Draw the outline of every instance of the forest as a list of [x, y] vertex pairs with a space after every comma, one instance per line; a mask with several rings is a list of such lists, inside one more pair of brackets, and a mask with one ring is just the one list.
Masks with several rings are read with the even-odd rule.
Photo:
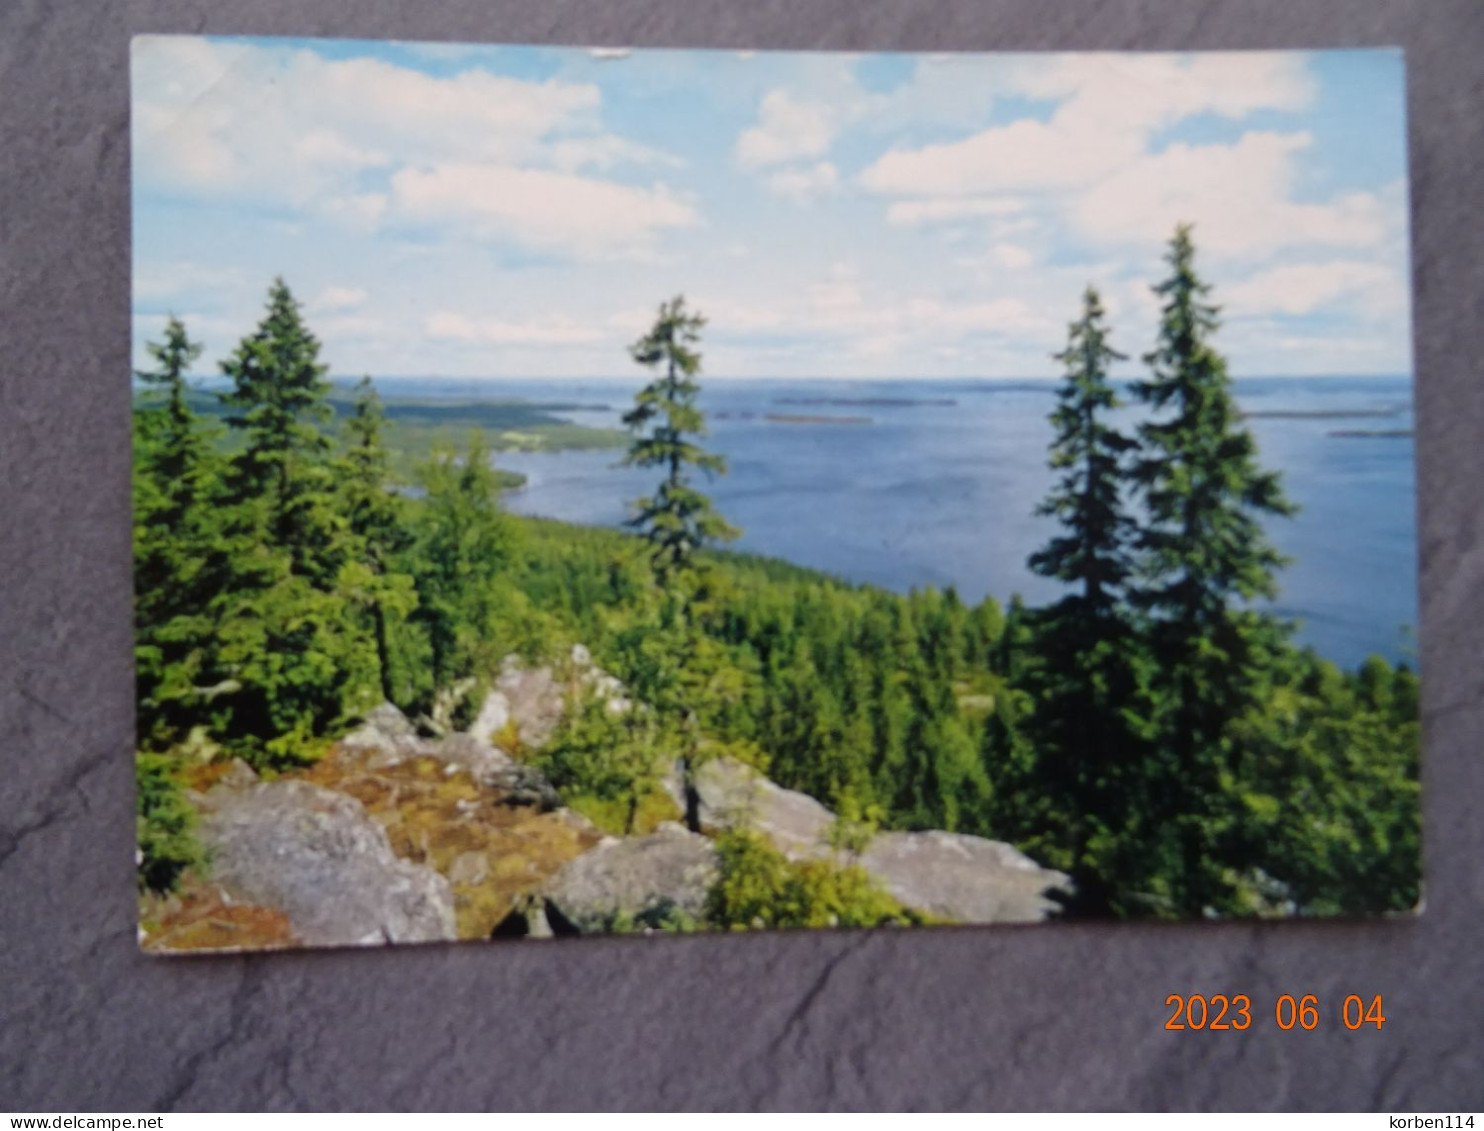
[[[1005, 840], [1073, 881], [1060, 913], [1069, 918], [1364, 915], [1410, 910], [1420, 899], [1419, 696], [1416, 674], [1376, 656], [1349, 671], [1293, 643], [1293, 626], [1265, 610], [1285, 566], [1264, 530], [1293, 512], [1278, 475], [1263, 468], [1216, 345], [1218, 310], [1197, 269], [1191, 230], [1179, 228], [1166, 249], [1159, 329], [1133, 390], [1143, 421], [1125, 433], [1109, 423], [1121, 397], [1108, 375], [1119, 354], [1097, 291], [1089, 287], [1055, 358], [1064, 369], [1047, 435], [1055, 489], [1033, 506], [1055, 532], [1026, 565], [1064, 587], [1055, 604], [965, 603], [951, 587], [898, 594], [726, 549], [738, 534], [704, 492], [726, 461], [708, 448], [699, 394], [705, 320], [677, 296], [629, 353], [651, 378], [625, 416], [624, 464], [653, 472], [653, 493], [633, 503], [628, 531], [578, 527], [504, 513], [501, 476], [482, 430], [457, 439], [444, 427], [409, 455], [369, 377], [347, 399], [336, 391], [294, 294], [276, 279], [260, 324], [219, 365], [228, 387], [212, 404], [189, 380], [202, 349], [173, 316], [139, 379], [133, 423], [139, 889], [165, 893], [205, 866], [181, 775], [204, 761], [240, 758], [265, 777], [310, 765], [383, 700], [432, 729], [469, 716], [506, 654], [551, 661], [581, 642], [640, 706], [621, 714], [578, 702], [542, 749], [522, 752], [571, 804], [620, 833], [651, 822], [665, 768], [678, 762], [688, 783], [705, 761], [727, 754], [835, 810], [841, 845], [862, 844], [881, 830], [943, 829]], [[847, 866], [791, 865], [742, 834], [723, 839], [713, 921], [724, 925], [919, 922]]]

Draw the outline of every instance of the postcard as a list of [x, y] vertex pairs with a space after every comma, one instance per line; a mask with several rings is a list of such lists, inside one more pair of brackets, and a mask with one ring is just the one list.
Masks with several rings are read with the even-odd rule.
[[1045, 923], [1078, 919], [1378, 916], [1413, 911], [1421, 893], [1411, 330], [1403, 58], [1390, 50], [1167, 54], [862, 54], [466, 45], [145, 35], [132, 46], [134, 548], [139, 940], [153, 954], [599, 934]]

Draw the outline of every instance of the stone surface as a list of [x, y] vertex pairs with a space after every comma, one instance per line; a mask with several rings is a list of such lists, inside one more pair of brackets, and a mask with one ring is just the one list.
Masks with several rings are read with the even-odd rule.
[[[831, 852], [826, 837], [836, 815], [807, 794], [782, 788], [743, 763], [730, 758], [716, 758], [703, 763], [695, 775], [702, 827], [719, 829], [742, 825], [766, 834], [780, 850], [793, 859], [823, 856]], [[678, 769], [666, 778], [666, 787], [684, 808], [684, 787], [678, 786]]]
[[513, 654], [505, 658], [493, 690], [504, 698], [509, 722], [513, 723], [521, 746], [532, 749], [538, 748], [546, 742], [566, 711], [566, 692], [549, 667], [527, 667]]
[[[1067, 877], [1044, 869], [1008, 844], [968, 835], [933, 831], [916, 833], [879, 833], [856, 862], [905, 905], [963, 923], [1031, 922], [1043, 919], [1058, 906], [1044, 894], [1050, 888], [1065, 886]], [[779, 786], [746, 765], [728, 757], [705, 762], [695, 775], [703, 827], [716, 829], [744, 826], [765, 834], [783, 853], [796, 860], [834, 855], [827, 839], [835, 814], [811, 796]], [[678, 763], [664, 781], [665, 788], [684, 805]]]
[[[461, 939], [485, 938], [518, 899], [535, 890], [567, 863], [597, 843], [602, 835], [584, 819], [569, 810], [556, 808], [546, 780], [528, 767], [516, 765], [480, 781], [465, 765], [425, 753], [390, 766], [376, 764], [375, 752], [342, 746], [301, 775], [315, 784], [354, 797], [385, 830], [394, 855], [435, 870], [451, 881], [457, 933]], [[453, 736], [428, 747], [436, 753], [468, 736]]]
[[390, 766], [416, 755], [421, 751], [422, 745], [412, 724], [401, 710], [389, 702], [383, 702], [367, 714], [361, 725], [343, 737], [339, 744], [349, 748], [374, 752], [376, 764]]
[[492, 690], [487, 694], [475, 719], [468, 729], [469, 734], [483, 741], [494, 743], [496, 733], [502, 730], [510, 720], [510, 703], [505, 694], [498, 690]]
[[564, 867], [543, 889], [547, 900], [582, 931], [599, 929], [618, 914], [634, 917], [672, 907], [695, 917], [704, 911], [706, 895], [717, 874], [716, 853], [711, 841], [668, 821], [647, 837], [620, 839], [608, 838]]
[[455, 937], [452, 891], [446, 879], [433, 870], [399, 859], [393, 854], [384, 830], [350, 796], [300, 781], [279, 781], [215, 793], [201, 827], [201, 839], [212, 854], [212, 880], [228, 893], [247, 902], [283, 912], [296, 936], [309, 946], [336, 946], [448, 940]]
[[916, 833], [886, 832], [875, 836], [857, 863], [902, 903], [930, 914], [963, 923], [1037, 922], [1043, 919], [1059, 905], [1045, 895], [1049, 889], [1065, 888], [1068, 882], [1064, 874], [1044, 869], [1008, 844], [979, 837], [936, 830]]
[[445, 766], [465, 771], [482, 784], [499, 785], [511, 780], [517, 767], [513, 759], [502, 750], [472, 733], [462, 734], [454, 733], [441, 740], [422, 744], [420, 753], [442, 762]]

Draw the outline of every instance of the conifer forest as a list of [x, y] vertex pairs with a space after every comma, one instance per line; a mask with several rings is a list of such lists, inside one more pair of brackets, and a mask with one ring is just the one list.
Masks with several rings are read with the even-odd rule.
[[[313, 780], [350, 734], [388, 704], [408, 722], [410, 743], [472, 732], [503, 669], [549, 667], [564, 702], [539, 742], [498, 720], [480, 738], [597, 836], [637, 838], [667, 823], [715, 841], [703, 903], [612, 914], [598, 930], [933, 924], [953, 918], [894, 895], [858, 863], [875, 837], [932, 830], [1001, 842], [1066, 880], [1051, 896], [1051, 918], [1165, 919], [1371, 915], [1411, 910], [1420, 900], [1419, 694], [1415, 672], [1376, 656], [1349, 670], [1294, 642], [1294, 626], [1269, 609], [1288, 564], [1269, 536], [1296, 511], [1237, 408], [1220, 340], [1219, 297], [1202, 277], [1194, 230], [1181, 226], [1169, 241], [1153, 287], [1161, 312], [1154, 341], [1126, 341], [1091, 285], [1066, 317], [1065, 340], [1044, 343], [1062, 371], [1044, 438], [1053, 489], [1024, 503], [1052, 532], [1025, 564], [1062, 596], [1035, 606], [1008, 592], [969, 604], [952, 587], [893, 592], [730, 549], [740, 532], [711, 496], [728, 463], [709, 442], [702, 396], [708, 320], [682, 297], [666, 298], [620, 364], [644, 375], [615, 461], [651, 482], [621, 531], [515, 516], [501, 502], [512, 481], [481, 429], [452, 423], [419, 448], [402, 443], [373, 380], [338, 389], [301, 305], [283, 278], [272, 282], [259, 324], [209, 367], [188, 325], [172, 316], [135, 381], [133, 510], [138, 755], [138, 884], [143, 918], [165, 915], [213, 877], [200, 800], [230, 770], [263, 782]], [[832, 813], [830, 852], [800, 856], [745, 825], [717, 827], [700, 805], [707, 768], [725, 760]], [[1125, 353], [1139, 364], [1140, 379], [1125, 387], [1108, 376]], [[607, 700], [572, 665], [580, 653], [603, 678]], [[389, 829], [397, 854], [417, 860], [416, 839]], [[204, 390], [191, 376], [210, 370], [222, 378]]]

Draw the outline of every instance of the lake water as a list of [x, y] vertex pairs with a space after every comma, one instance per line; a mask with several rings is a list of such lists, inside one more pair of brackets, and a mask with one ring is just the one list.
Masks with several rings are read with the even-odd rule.
[[[1025, 559], [1054, 532], [1054, 524], [1032, 513], [1052, 483], [1046, 460], [1054, 381], [716, 380], [705, 385], [701, 401], [710, 422], [709, 448], [727, 456], [731, 471], [709, 487], [720, 512], [745, 532], [734, 546], [898, 591], [951, 584], [971, 603], [990, 593], [1005, 603], [1016, 592], [1033, 604], [1055, 599], [1059, 587], [1029, 572]], [[1405, 378], [1251, 378], [1235, 383], [1265, 466], [1282, 471], [1285, 492], [1301, 509], [1296, 518], [1269, 522], [1270, 537], [1294, 562], [1281, 575], [1276, 611], [1299, 621], [1298, 639], [1348, 667], [1374, 653], [1415, 662], [1416, 584], [1413, 441], [1410, 436], [1340, 437], [1335, 430], [1404, 431], [1412, 428], [1411, 382]], [[587, 524], [619, 526], [631, 500], [653, 490], [655, 473], [615, 467], [620, 453], [609, 451], [500, 454], [496, 463], [527, 475], [527, 486], [506, 496], [511, 511]], [[578, 423], [615, 426], [642, 380], [480, 381], [400, 379], [380, 383], [388, 395], [509, 397], [593, 406], [562, 415]], [[854, 417], [858, 422], [779, 421], [768, 416]], [[1269, 413], [1357, 414], [1331, 417], [1273, 415]], [[1138, 410], [1125, 409], [1123, 424], [1133, 424]]]

